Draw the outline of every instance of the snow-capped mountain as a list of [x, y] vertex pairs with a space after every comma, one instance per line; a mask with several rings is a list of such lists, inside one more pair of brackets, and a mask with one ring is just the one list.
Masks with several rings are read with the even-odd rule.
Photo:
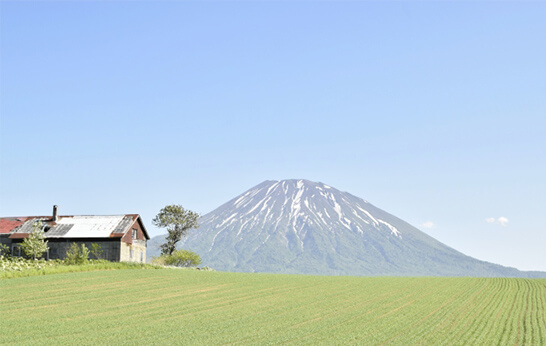
[[[202, 258], [203, 264], [222, 271], [267, 272], [333, 275], [438, 275], [461, 276], [522, 276], [518, 270], [477, 260], [460, 253], [362, 199], [322, 183], [317, 183], [306, 180], [284, 180], [280, 181], [266, 181], [247, 191], [202, 217], [199, 229], [191, 231], [188, 237], [181, 242], [181, 248], [195, 250]], [[154, 244], [161, 243], [164, 236], [159, 236], [150, 243], [149, 252], [154, 254]]]

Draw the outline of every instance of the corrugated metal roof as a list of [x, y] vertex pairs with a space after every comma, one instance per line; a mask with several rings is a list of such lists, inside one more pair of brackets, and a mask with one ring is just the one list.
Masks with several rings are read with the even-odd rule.
[[73, 226], [73, 224], [59, 224], [47, 230], [46, 234], [48, 238], [59, 238], [64, 237]]
[[29, 218], [18, 227], [14, 230], [14, 232], [19, 233], [26, 233], [24, 234], [32, 233], [34, 229], [34, 224], [39, 221], [45, 222], [49, 219], [45, 217], [36, 217], [34, 218]]
[[120, 234], [124, 234], [127, 230], [129, 226], [130, 227], [134, 221], [133, 217], [131, 216], [125, 216], [123, 219], [113, 231], [112, 233]]
[[23, 238], [33, 231], [35, 222], [42, 221], [45, 227], [45, 238], [99, 238], [122, 237], [129, 231], [132, 224], [138, 220], [146, 239], [150, 239], [138, 214], [126, 214], [124, 215], [94, 216], [60, 216], [58, 220], [54, 222], [51, 217], [29, 217], [7, 218], [0, 218], [0, 224], [6, 231], [10, 238]]
[[[115, 215], [111, 216], [78, 216], [63, 218], [57, 221], [57, 226], [51, 228], [52, 230], [58, 226], [71, 225], [70, 229], [61, 237], [66, 238], [95, 238], [110, 237], [111, 233], [115, 231], [126, 216], [124, 215]], [[48, 233], [46, 237], [50, 237]]]

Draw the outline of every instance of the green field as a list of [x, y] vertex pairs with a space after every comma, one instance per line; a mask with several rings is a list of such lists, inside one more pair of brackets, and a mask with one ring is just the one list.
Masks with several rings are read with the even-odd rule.
[[230, 273], [159, 269], [155, 270], [123, 270], [60, 274], [0, 280], [1, 316], [1, 344], [158, 344], [398, 344], [538, 345], [546, 344], [546, 280], [473, 278], [332, 277]]

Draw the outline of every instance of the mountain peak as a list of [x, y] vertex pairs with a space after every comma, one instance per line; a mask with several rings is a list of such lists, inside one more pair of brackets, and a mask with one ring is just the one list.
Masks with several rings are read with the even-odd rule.
[[[252, 220], [263, 216], [288, 221], [292, 226], [290, 230], [286, 230], [294, 233], [299, 238], [305, 235], [307, 229], [314, 225], [318, 225], [333, 230], [345, 228], [352, 232], [363, 233], [368, 224], [374, 224], [378, 230], [390, 232], [394, 236], [401, 237], [400, 232], [386, 221], [374, 218], [366, 209], [368, 203], [351, 195], [344, 193], [325, 184], [302, 179], [291, 179], [278, 181], [267, 181], [249, 190], [231, 201], [230, 205], [238, 211], [231, 214], [241, 220]], [[299, 246], [303, 248], [302, 242]]]
[[265, 185], [269, 186], [277, 184], [295, 186], [299, 187], [306, 186], [326, 185], [321, 182], [315, 182], [305, 179], [284, 179], [282, 180], [267, 180], [256, 186], [257, 187], [262, 186], [260, 185]]
[[517, 276], [522, 274], [516, 270], [480, 261], [464, 255], [434, 239], [400, 219], [347, 192], [342, 192], [326, 184], [303, 179], [288, 179], [284, 180], [267, 180], [239, 195], [200, 219], [200, 228], [192, 232], [183, 241], [182, 246], [201, 254], [204, 263], [218, 270], [233, 271], [291, 273], [330, 275], [433, 275], [456, 276]]

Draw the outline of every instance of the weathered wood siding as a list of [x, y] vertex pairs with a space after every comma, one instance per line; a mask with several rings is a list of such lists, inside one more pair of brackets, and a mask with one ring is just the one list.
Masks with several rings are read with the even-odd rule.
[[[100, 245], [102, 252], [100, 259], [105, 259], [111, 261], [121, 261], [121, 245], [119, 239], [107, 240], [100, 239], [94, 240], [77, 241], [71, 240], [48, 240], [49, 252], [49, 259], [62, 259], [66, 258], [66, 253], [72, 243], [76, 243], [80, 248], [83, 243], [91, 251], [91, 244], [96, 243]], [[89, 256], [90, 259], [96, 259], [94, 255], [90, 253]]]

